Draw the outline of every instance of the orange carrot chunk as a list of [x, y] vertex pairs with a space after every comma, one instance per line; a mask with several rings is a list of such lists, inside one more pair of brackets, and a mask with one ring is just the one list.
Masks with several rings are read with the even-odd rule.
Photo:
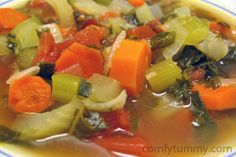
[[0, 28], [8, 29], [12, 29], [13, 28], [20, 23], [27, 19], [27, 16], [24, 14], [20, 12], [19, 12], [16, 10], [9, 8], [0, 8]]
[[51, 105], [51, 87], [41, 78], [37, 76], [26, 76], [22, 78], [18, 80], [17, 80], [10, 85], [9, 92], [9, 106], [14, 112], [21, 113], [32, 112], [36, 113], [44, 111]]
[[[91, 76], [93, 73], [97, 73], [102, 74], [103, 70], [103, 59], [101, 54], [98, 50], [82, 45], [78, 43], [73, 43], [69, 48], [65, 50], [56, 62], [56, 71], [59, 73], [78, 74], [76, 75], [87, 78]], [[68, 72], [67, 70], [68, 68]]]
[[136, 7], [142, 6], [145, 2], [145, 0], [128, 0], [128, 2], [132, 5]]
[[146, 69], [150, 66], [151, 55], [151, 51], [149, 46], [148, 46], [146, 42], [142, 41], [141, 41], [124, 40], [119, 47], [113, 57], [112, 62], [110, 73], [110, 77], [120, 81], [121, 85], [125, 88], [130, 96], [132, 96], [137, 97], [143, 86], [144, 86], [145, 74]]
[[199, 84], [195, 84], [193, 88], [194, 91], [198, 91], [200, 95], [200, 96], [205, 104], [207, 109], [210, 110], [224, 110], [236, 108], [236, 87], [232, 86], [222, 86], [216, 89], [208, 88], [203, 85]]

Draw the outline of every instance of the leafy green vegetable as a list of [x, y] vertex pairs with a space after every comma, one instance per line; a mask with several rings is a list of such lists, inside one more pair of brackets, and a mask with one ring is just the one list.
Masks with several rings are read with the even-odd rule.
[[[217, 127], [215, 123], [208, 113], [203, 102], [202, 101], [198, 92], [192, 92], [191, 89], [192, 88], [190, 82], [186, 80], [180, 80], [177, 84], [169, 88], [168, 93], [172, 94], [177, 100], [184, 103], [185, 104], [190, 104], [190, 108], [194, 114], [196, 118], [192, 123], [194, 127], [194, 131], [196, 135], [201, 135], [202, 130], [203, 131], [206, 132], [206, 134], [204, 136], [205, 138], [209, 136], [213, 132], [211, 131], [215, 131]], [[208, 132], [205, 131], [210, 131]]]
[[[12, 50], [8, 49], [8, 45], [9, 45], [7, 42], [7, 37], [5, 36], [0, 36], [0, 56], [6, 55], [10, 53], [11, 51]], [[14, 50], [14, 45], [13, 48]]]
[[39, 68], [40, 66], [40, 71], [38, 75], [42, 77], [43, 78], [51, 80], [52, 78], [53, 73], [54, 75], [55, 68], [55, 64], [47, 63], [40, 63]]
[[184, 69], [189, 68], [200, 67], [206, 70], [208, 76], [221, 76], [225, 77], [226, 75], [222, 69], [220, 68], [219, 63], [212, 60], [207, 57], [202, 53], [192, 46], [185, 46], [185, 47], [182, 52], [174, 56], [172, 60], [177, 61], [177, 65], [181, 68]]
[[1, 126], [0, 124], [0, 142], [8, 142], [13, 141], [17, 138], [19, 134], [16, 132], [4, 126]]
[[107, 128], [108, 126], [107, 124], [101, 115], [97, 112], [87, 112], [89, 111], [85, 112], [81, 118], [78, 122], [75, 129], [75, 136], [80, 137], [78, 138], [87, 137], [94, 133], [98, 131], [101, 131]]
[[92, 93], [92, 84], [83, 80], [80, 84], [78, 95], [88, 98]]
[[190, 103], [190, 97], [189, 93], [191, 88], [191, 85], [189, 81], [187, 80], [177, 80], [178, 83], [170, 87], [168, 90], [169, 93], [173, 94], [173, 95], [178, 101], [182, 101], [186, 104]]
[[193, 92], [189, 95], [191, 96], [191, 106], [192, 110], [196, 117], [192, 124], [195, 126], [194, 131], [195, 136], [202, 141], [207, 141], [215, 134], [217, 130], [217, 126], [216, 124], [210, 116], [207, 111], [204, 104], [201, 99], [198, 92]]
[[136, 132], [139, 127], [139, 120], [140, 120], [138, 116], [132, 115], [130, 119], [131, 128], [131, 132], [134, 133]]
[[163, 32], [159, 33], [155, 36], [150, 39], [150, 44], [153, 50], [154, 49], [159, 48], [163, 48], [168, 46], [174, 43], [175, 41], [176, 33], [174, 32]]
[[134, 26], [139, 26], [140, 24], [135, 14], [134, 13], [131, 13], [123, 15], [123, 18], [130, 24]]

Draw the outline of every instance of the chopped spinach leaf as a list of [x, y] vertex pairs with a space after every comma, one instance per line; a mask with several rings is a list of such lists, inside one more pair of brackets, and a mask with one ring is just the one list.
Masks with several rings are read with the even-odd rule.
[[104, 119], [103, 118], [98, 112], [90, 112], [86, 111], [88, 112], [84, 112], [83, 116], [79, 121], [76, 126], [75, 135], [79, 138], [83, 137], [87, 137], [94, 133], [98, 131], [101, 131], [107, 128], [108, 126]]
[[130, 24], [135, 26], [139, 26], [140, 24], [135, 14], [134, 13], [131, 13], [123, 15], [123, 18]]
[[10, 129], [4, 126], [0, 126], [0, 142], [9, 142], [14, 141], [17, 137], [18, 135], [19, 134]]
[[87, 98], [88, 97], [91, 95], [92, 91], [92, 84], [88, 82], [84, 81], [82, 81], [80, 85], [78, 95], [82, 96]]
[[209, 58], [194, 47], [192, 46], [185, 46], [185, 47], [182, 52], [178, 54], [173, 57], [173, 60], [177, 62], [178, 66], [183, 69], [190, 68], [200, 67], [207, 71], [207, 76], [217, 76], [226, 77], [226, 76], [225, 72], [221, 68], [219, 63], [214, 61], [210, 59]]

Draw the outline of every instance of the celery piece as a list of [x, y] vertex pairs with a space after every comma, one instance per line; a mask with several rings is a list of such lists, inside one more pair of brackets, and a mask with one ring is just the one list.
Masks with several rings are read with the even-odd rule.
[[16, 57], [16, 62], [18, 66], [22, 69], [24, 69], [28, 68], [32, 66], [32, 62], [33, 60], [36, 55], [36, 48], [29, 48], [25, 49], [19, 49], [17, 54]]
[[151, 10], [147, 4], [145, 2], [145, 4], [135, 9], [136, 16], [140, 23], [146, 23], [154, 19], [154, 17], [151, 11]]
[[64, 28], [71, 27], [75, 25], [74, 17], [73, 14], [73, 10], [71, 6], [70, 5], [67, 0], [46, 0], [47, 3], [51, 5], [55, 12], [58, 16], [60, 21], [60, 26]]
[[[51, 111], [39, 114], [30, 114], [18, 115], [14, 122], [13, 123], [12, 129], [19, 133], [20, 139], [25, 140], [35, 140], [45, 138], [54, 135], [62, 133], [68, 133], [72, 123], [74, 123], [75, 113], [79, 111], [83, 113], [83, 103], [80, 99], [76, 98], [74, 98], [71, 102]], [[75, 119], [77, 120], [80, 118], [78, 117]], [[82, 117], [82, 114], [78, 115]], [[64, 94], [66, 94], [65, 91]]]
[[96, 3], [107, 6], [110, 4], [112, 0], [94, 0]]
[[229, 50], [228, 46], [225, 40], [218, 36], [218, 35], [211, 32], [209, 36], [203, 41], [196, 45], [195, 47], [207, 56], [212, 59], [216, 61], [220, 61], [224, 56], [226, 56]]
[[122, 89], [122, 88], [119, 82], [118, 81], [103, 75], [97, 74], [93, 74], [90, 78], [86, 80], [88, 82], [92, 84], [92, 92], [90, 96], [89, 95], [89, 99], [94, 101], [97, 102], [104, 102], [109, 101], [113, 99], [119, 95]]
[[75, 97], [76, 97], [78, 92], [79, 92], [79, 88], [82, 81], [83, 80], [79, 77], [67, 74], [56, 74], [52, 76], [52, 95], [55, 100], [66, 103], [70, 101]]
[[188, 16], [190, 17], [185, 17], [180, 19], [180, 20], [182, 24], [187, 30], [189, 33], [185, 41], [185, 44], [190, 45], [195, 45], [202, 41], [206, 38], [208, 37], [209, 33], [209, 29], [205, 23], [204, 21], [197, 17], [193, 16]]
[[182, 78], [182, 72], [180, 68], [178, 67], [176, 63], [171, 60], [173, 59], [168, 59], [154, 65], [150, 68], [148, 70], [146, 74], [146, 79], [149, 85], [153, 91], [158, 92], [163, 92], [169, 87], [176, 83], [176, 80]]
[[15, 39], [17, 46], [17, 48], [22, 49], [30, 48], [38, 46], [39, 42], [39, 38], [37, 32], [37, 28], [39, 27], [40, 23], [39, 19], [35, 17], [33, 17], [29, 19], [18, 25], [12, 30], [11, 34], [15, 35]]
[[123, 19], [119, 17], [115, 18], [109, 18], [108, 21], [108, 25], [110, 25], [112, 32], [113, 35], [118, 35], [123, 30], [122, 27], [123, 26], [128, 23]]
[[[75, 1], [71, 1], [72, 6], [77, 9], [88, 14], [96, 16], [100, 16], [104, 14], [109, 11], [108, 8], [108, 7], [101, 5], [97, 3], [92, 0], [73, 0]], [[57, 1], [59, 0], [54, 0]], [[47, 0], [49, 1], [51, 0]]]
[[11, 51], [11, 50], [7, 48], [7, 41], [6, 36], [0, 36], [0, 56], [6, 55], [10, 53]]

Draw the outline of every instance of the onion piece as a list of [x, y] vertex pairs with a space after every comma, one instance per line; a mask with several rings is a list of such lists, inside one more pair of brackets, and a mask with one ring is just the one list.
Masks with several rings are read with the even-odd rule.
[[64, 28], [71, 27], [75, 25], [74, 17], [73, 14], [73, 10], [72, 8], [67, 1], [68, 0], [44, 0], [49, 4], [51, 5], [55, 12], [58, 16], [60, 20], [60, 26]]
[[133, 10], [134, 8], [131, 4], [124, 0], [112, 0], [112, 1], [109, 6], [108, 9], [113, 12], [115, 11], [118, 12], [126, 14]]
[[33, 67], [26, 69], [22, 71], [16, 73], [11, 76], [6, 82], [8, 84], [10, 84], [19, 79], [25, 76], [33, 76], [38, 74], [40, 70], [40, 67], [38, 66], [33, 66]]
[[149, 6], [152, 13], [154, 17], [155, 18], [159, 19], [163, 17], [164, 16], [163, 12], [159, 3], [156, 3], [156, 4]]
[[109, 71], [111, 67], [111, 65], [112, 59], [117, 49], [119, 48], [122, 41], [125, 40], [126, 36], [126, 32], [124, 31], [122, 31], [117, 37], [113, 45], [112, 46], [110, 51], [109, 54], [108, 58], [104, 67], [104, 74], [108, 75]]
[[40, 26], [38, 29], [39, 31], [43, 31], [45, 29], [49, 29], [51, 34], [52, 34], [53, 37], [55, 41], [55, 43], [62, 43], [64, 40], [60, 30], [57, 24], [53, 23], [52, 24], [48, 24]]
[[88, 110], [102, 112], [110, 112], [115, 110], [122, 109], [124, 106], [126, 102], [127, 96], [126, 90], [123, 90], [117, 97], [109, 101], [105, 102], [98, 103], [90, 100], [91, 99], [84, 99], [82, 100], [86, 109]]

